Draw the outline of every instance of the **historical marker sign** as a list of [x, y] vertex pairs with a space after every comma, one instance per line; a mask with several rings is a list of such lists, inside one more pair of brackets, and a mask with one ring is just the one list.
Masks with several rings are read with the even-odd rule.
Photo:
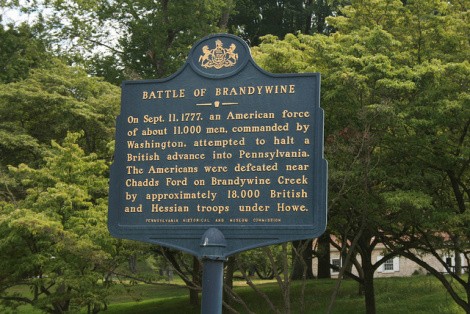
[[163, 80], [131, 81], [123, 82], [121, 112], [117, 119], [115, 159], [111, 169], [109, 207], [109, 230], [114, 236], [170, 246], [199, 256], [202, 235], [211, 227], [220, 230], [228, 243], [221, 254], [225, 256], [254, 247], [320, 236], [326, 226], [327, 164], [323, 157], [323, 112], [319, 103], [320, 77], [318, 73], [296, 74], [271, 74], [259, 68], [252, 60], [248, 46], [239, 38], [231, 35], [221, 34], [207, 37], [195, 44], [184, 67], [173, 76]]

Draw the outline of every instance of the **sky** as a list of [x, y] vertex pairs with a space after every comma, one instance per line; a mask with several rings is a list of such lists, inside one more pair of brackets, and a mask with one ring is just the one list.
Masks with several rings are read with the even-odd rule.
[[[47, 9], [43, 9], [39, 12], [37, 11], [28, 13], [22, 12], [16, 8], [0, 7], [0, 14], [2, 18], [1, 24], [6, 25], [12, 24], [14, 25], [18, 25], [24, 22], [31, 24], [37, 19], [39, 13], [46, 14], [47, 16]], [[27, 2], [20, 0], [20, 5], [27, 9]]]
[[6, 8], [2, 7], [1, 9], [0, 7], [0, 14], [2, 17], [2, 23], [3, 25], [14, 24], [18, 24], [22, 22], [31, 22], [32, 18], [24, 14], [21, 14], [18, 10], [14, 9]]
[[[35, 20], [37, 20], [39, 14], [42, 14], [47, 17], [48, 13], [52, 14], [52, 9], [43, 8], [40, 13], [37, 11], [32, 12], [28, 13], [21, 12], [19, 9], [3, 7], [0, 6], [0, 15], [1, 19], [0, 23], [5, 26], [13, 24], [13, 25], [17, 26], [24, 22], [30, 24], [34, 24]], [[112, 27], [110, 26], [106, 28], [109, 32], [109, 35], [103, 40], [107, 45], [112, 46], [117, 44], [117, 40], [120, 36], [120, 32], [119, 27], [116, 26]], [[109, 48], [102, 46], [97, 45], [90, 54], [98, 53], [103, 54], [110, 54]], [[61, 41], [62, 46], [66, 46], [72, 44], [65, 41]], [[25, 6], [27, 6], [27, 2], [23, 0], [20, 0], [20, 3]], [[68, 21], [65, 20], [62, 22], [66, 23]]]

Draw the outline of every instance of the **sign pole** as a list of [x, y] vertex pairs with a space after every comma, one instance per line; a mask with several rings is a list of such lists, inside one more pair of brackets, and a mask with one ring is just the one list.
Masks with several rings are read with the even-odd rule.
[[210, 228], [203, 235], [200, 246], [201, 246], [203, 265], [202, 294], [201, 314], [222, 314], [222, 309], [223, 281], [224, 252], [227, 245], [225, 238], [221, 231], [215, 228]]
[[202, 292], [202, 296], [201, 313], [206, 314], [218, 314], [222, 313], [222, 306], [223, 284], [223, 268], [224, 264], [223, 260], [203, 259], [203, 273]]

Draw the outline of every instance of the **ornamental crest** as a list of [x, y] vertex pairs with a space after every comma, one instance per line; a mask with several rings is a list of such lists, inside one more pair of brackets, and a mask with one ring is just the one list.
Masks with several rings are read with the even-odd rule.
[[216, 47], [213, 49], [209, 49], [209, 46], [206, 45], [202, 47], [203, 55], [200, 55], [199, 60], [200, 65], [204, 68], [211, 68], [220, 69], [226, 67], [231, 67], [235, 65], [238, 59], [238, 53], [234, 53], [236, 45], [232, 43], [229, 48], [224, 48], [222, 41], [217, 39], [215, 42]]

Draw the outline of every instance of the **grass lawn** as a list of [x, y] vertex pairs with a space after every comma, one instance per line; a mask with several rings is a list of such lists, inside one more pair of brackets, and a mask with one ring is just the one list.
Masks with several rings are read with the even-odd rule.
[[[422, 275], [403, 278], [376, 278], [375, 283], [377, 313], [407, 314], [411, 313], [426, 314], [430, 313], [437, 314], [450, 314], [465, 313], [454, 302], [446, 291], [434, 277]], [[165, 283], [157, 285], [139, 284], [127, 288], [121, 285], [115, 285], [109, 299], [109, 310], [103, 313], [117, 314], [122, 313], [183, 314], [200, 313], [200, 306], [195, 307], [189, 306], [189, 293], [180, 279], [175, 279], [171, 284]], [[304, 303], [305, 313], [326, 313], [336, 281], [337, 280], [311, 280], [306, 283]], [[351, 280], [343, 280], [340, 291], [333, 308], [333, 313], [355, 314], [354, 313], [365, 313], [364, 298], [358, 295], [358, 284]], [[244, 301], [250, 310], [258, 314], [273, 313], [267, 302], [242, 281], [234, 282], [236, 292]], [[268, 296], [279, 310], [283, 313], [283, 303], [278, 285], [273, 281], [256, 281], [257, 286]], [[302, 282], [293, 282], [291, 290], [291, 313], [300, 313]], [[27, 306], [21, 306], [16, 313], [26, 313], [31, 314], [42, 313]], [[245, 307], [235, 304], [231, 304], [241, 313], [246, 313]], [[15, 292], [27, 294], [29, 288], [25, 287]], [[1, 313], [13, 313], [10, 311], [3, 312], [0, 308]]]
[[[398, 314], [419, 313], [425, 314], [432, 313], [450, 314], [455, 313], [464, 313], [453, 301], [437, 280], [430, 276], [415, 276], [406, 278], [379, 278], [375, 280], [377, 312]], [[134, 289], [140, 293], [142, 300], [137, 303], [123, 292], [114, 294], [107, 313], [186, 313], [200, 313], [200, 307], [193, 308], [188, 303], [188, 290], [182, 287], [160, 286], [139, 285]], [[306, 284], [305, 313], [325, 313], [329, 303], [336, 280], [311, 280]], [[365, 313], [364, 298], [357, 295], [358, 288], [357, 283], [351, 280], [344, 280], [333, 309], [333, 313]], [[254, 313], [273, 313], [262, 297], [240, 281], [235, 289]], [[259, 284], [264, 293], [271, 299], [282, 312], [282, 301], [277, 283], [272, 282]], [[292, 287], [291, 294], [292, 302], [292, 313], [300, 313], [300, 299], [301, 283], [295, 282]], [[246, 312], [243, 307], [233, 305], [242, 313]]]

